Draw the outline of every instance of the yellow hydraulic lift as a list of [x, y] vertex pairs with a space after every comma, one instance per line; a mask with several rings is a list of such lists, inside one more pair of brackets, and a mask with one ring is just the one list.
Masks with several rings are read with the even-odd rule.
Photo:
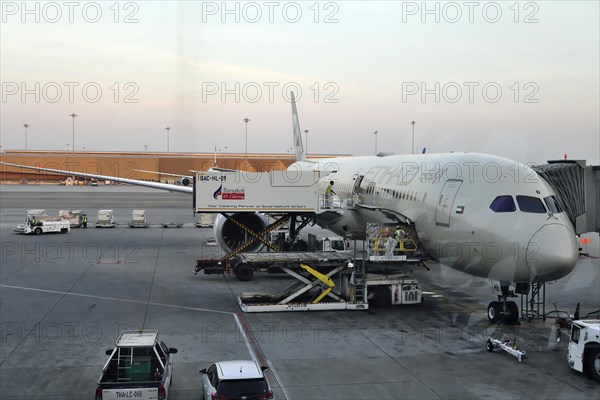
[[335, 286], [334, 282], [330, 277], [319, 272], [309, 266], [304, 264], [300, 264], [301, 269], [302, 268], [310, 274], [314, 276], [324, 284], [320, 286], [323, 288], [326, 286], [328, 287], [320, 293], [312, 302], [312, 304], [316, 304], [320, 302]]

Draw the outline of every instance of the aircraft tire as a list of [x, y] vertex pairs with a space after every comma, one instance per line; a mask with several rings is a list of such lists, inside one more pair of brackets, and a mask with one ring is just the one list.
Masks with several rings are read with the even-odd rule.
[[509, 316], [507, 316], [506, 321], [507, 323], [512, 325], [517, 323], [519, 319], [519, 310], [517, 304], [513, 301], [508, 301], [507, 303], [508, 313], [509, 311]]
[[499, 321], [501, 318], [501, 306], [500, 302], [496, 301], [493, 301], [489, 303], [487, 311], [488, 319], [491, 323], [495, 323]]
[[235, 268], [234, 273], [238, 279], [238, 280], [243, 281], [248, 281], [252, 280], [253, 276], [253, 270], [251, 266], [249, 264], [245, 263], [240, 263], [242, 264], [238, 264]]
[[600, 347], [596, 346], [591, 348], [588, 358], [588, 369], [591, 377], [596, 380], [600, 382]]
[[486, 350], [489, 352], [493, 352], [494, 348], [494, 346], [490, 339], [489, 338], [486, 342]]

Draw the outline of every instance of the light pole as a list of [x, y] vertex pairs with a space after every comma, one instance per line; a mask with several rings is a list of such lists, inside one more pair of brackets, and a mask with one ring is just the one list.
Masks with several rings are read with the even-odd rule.
[[23, 126], [25, 129], [25, 150], [29, 149], [28, 148], [27, 134], [27, 130], [29, 126], [28, 124], [24, 124]]
[[414, 154], [414, 131], [415, 121], [411, 121], [412, 129], [412, 143], [411, 154]]
[[245, 123], [245, 158], [247, 161], [247, 148], [248, 140], [247, 136], [248, 130], [247, 131], [248, 123], [249, 121], [250, 123], [250, 119], [246, 118], [243, 119], [243, 120]]
[[167, 130], [167, 152], [170, 152], [170, 132], [171, 128], [169, 127], [164, 128]]
[[71, 116], [73, 118], [72, 127], [72, 149], [73, 153], [75, 149], [74, 139], [75, 135], [74, 134], [74, 124], [75, 118], [79, 115], [77, 115], [74, 113], [73, 113], [68, 116]]
[[309, 153], [308, 152], [308, 136], [309, 130], [306, 130], [304, 131], [305, 135], [305, 141], [306, 143], [305, 154]]
[[375, 155], [377, 155], [377, 137], [378, 131], [374, 131], [375, 141]]

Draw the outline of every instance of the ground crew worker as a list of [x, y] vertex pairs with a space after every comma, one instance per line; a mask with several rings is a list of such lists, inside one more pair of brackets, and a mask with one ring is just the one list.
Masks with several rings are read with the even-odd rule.
[[83, 228], [87, 228], [87, 216], [88, 215], [84, 214], [82, 216], [82, 226]]
[[406, 234], [404, 230], [398, 225], [397, 227], [396, 225], [396, 230], [394, 236], [395, 240], [397, 241], [398, 245], [400, 251], [403, 251], [403, 244], [402, 246], [403, 241], [406, 237]]
[[332, 205], [332, 196], [336, 194], [333, 190], [332, 188], [334, 184], [334, 181], [330, 181], [329, 184], [326, 189], [325, 193], [326, 205], [327, 207], [331, 207]]
[[395, 238], [398, 242], [399, 241], [406, 238], [406, 234], [404, 230], [402, 230], [400, 226], [397, 226], [396, 229], [395, 234]]
[[35, 226], [37, 222], [35, 216], [32, 216], [31, 219], [31, 225], [34, 226]]

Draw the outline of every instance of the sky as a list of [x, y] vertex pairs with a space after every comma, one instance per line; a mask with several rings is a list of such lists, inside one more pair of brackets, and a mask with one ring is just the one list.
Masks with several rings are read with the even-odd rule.
[[0, 76], [2, 83], [0, 129], [1, 150], [24, 149], [26, 132], [28, 149], [71, 150], [74, 122], [76, 149], [111, 151], [167, 151], [188, 152], [244, 152], [247, 122], [248, 153], [287, 153], [292, 145], [290, 90], [295, 92], [302, 131], [308, 130], [308, 153], [370, 155], [379, 150], [401, 154], [426, 148], [428, 152], [470, 151], [494, 154], [525, 163], [539, 163], [568, 156], [598, 166], [600, 155], [600, 46], [599, 1], [469, 2], [356, 1], [163, 2], [159, 1], [84, 2], [1, 1]]

